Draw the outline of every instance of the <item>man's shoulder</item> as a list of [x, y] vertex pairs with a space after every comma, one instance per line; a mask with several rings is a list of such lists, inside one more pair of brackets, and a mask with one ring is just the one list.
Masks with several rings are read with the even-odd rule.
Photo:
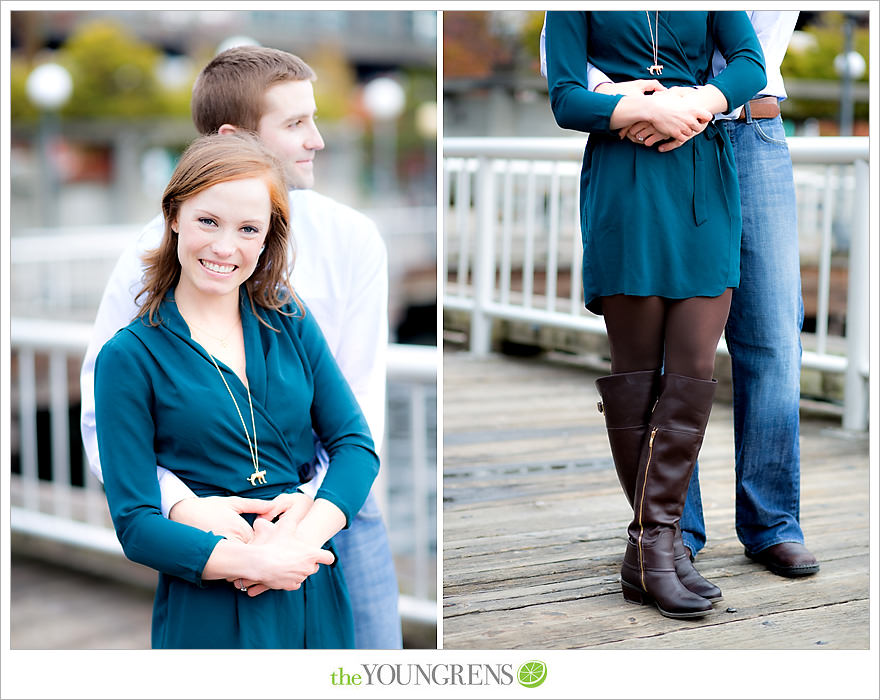
[[290, 191], [291, 218], [294, 231], [312, 229], [323, 238], [329, 235], [337, 235], [349, 241], [358, 240], [365, 244], [384, 245], [375, 222], [363, 213], [332, 198], [314, 191], [301, 189]]
[[137, 239], [137, 244], [138, 248], [145, 249], [157, 248], [164, 234], [164, 219], [162, 214], [158, 214], [145, 225]]

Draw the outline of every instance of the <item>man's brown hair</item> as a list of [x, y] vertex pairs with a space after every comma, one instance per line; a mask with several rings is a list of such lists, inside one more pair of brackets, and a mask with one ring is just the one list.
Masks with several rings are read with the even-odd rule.
[[275, 84], [288, 81], [315, 80], [316, 76], [312, 68], [297, 56], [277, 49], [254, 46], [239, 46], [221, 52], [201, 71], [193, 87], [191, 105], [192, 118], [197, 129], [203, 135], [215, 133], [224, 123], [256, 132], [262, 115], [264, 92]]

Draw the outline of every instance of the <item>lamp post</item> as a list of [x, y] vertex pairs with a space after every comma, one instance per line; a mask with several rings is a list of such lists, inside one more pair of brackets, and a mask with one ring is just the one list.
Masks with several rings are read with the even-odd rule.
[[374, 156], [373, 160], [374, 180], [377, 193], [387, 195], [397, 190], [396, 160], [397, 142], [397, 120], [403, 111], [405, 103], [405, 95], [402, 87], [391, 77], [380, 77], [372, 80], [364, 88], [364, 104], [372, 119], [374, 135]]
[[58, 110], [68, 101], [73, 89], [73, 82], [69, 72], [61, 65], [54, 63], [46, 63], [39, 66], [31, 72], [26, 81], [26, 92], [30, 100], [40, 111], [40, 116], [38, 132], [40, 181], [37, 188], [39, 195], [39, 202], [44, 225], [49, 226], [58, 226], [59, 210], [60, 180], [57, 172], [50, 160], [50, 149], [58, 138], [59, 130]]
[[[421, 104], [415, 111], [415, 118], [416, 130], [425, 141], [426, 181], [431, 182], [436, 176], [437, 140], [438, 125], [437, 120], [437, 102], [429, 101]], [[431, 190], [436, 188], [427, 188]]]
[[866, 68], [865, 60], [858, 52], [853, 50], [852, 46], [854, 19], [848, 12], [844, 24], [844, 52], [836, 56], [834, 60], [834, 69], [842, 79], [840, 113], [840, 136], [851, 136], [853, 129], [853, 81], [858, 79], [863, 75]]

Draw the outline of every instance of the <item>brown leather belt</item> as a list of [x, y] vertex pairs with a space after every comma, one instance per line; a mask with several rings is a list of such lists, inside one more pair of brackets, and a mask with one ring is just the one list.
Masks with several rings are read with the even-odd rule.
[[[763, 119], [774, 118], [780, 115], [780, 111], [778, 98], [771, 96], [752, 99], [748, 104], [752, 119]], [[745, 121], [747, 116], [745, 106], [737, 118], [738, 121]]]

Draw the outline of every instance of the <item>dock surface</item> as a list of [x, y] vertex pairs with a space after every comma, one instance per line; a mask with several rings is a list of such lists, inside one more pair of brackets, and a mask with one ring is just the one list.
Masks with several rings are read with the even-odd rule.
[[746, 558], [734, 530], [734, 462], [732, 405], [716, 401], [699, 460], [703, 504], [709, 542], [696, 559], [696, 569], [723, 589], [724, 598], [705, 619], [685, 621], [665, 618], [654, 608], [624, 603], [618, 577], [631, 513], [614, 471], [594, 381], [601, 374], [570, 364], [497, 355], [482, 358], [447, 349], [443, 358], [443, 646], [448, 649], [749, 649], [869, 649], [869, 499], [868, 436], [842, 431], [839, 416], [801, 410], [801, 522], [808, 546], [822, 564], [819, 574], [801, 579], [780, 578]]

